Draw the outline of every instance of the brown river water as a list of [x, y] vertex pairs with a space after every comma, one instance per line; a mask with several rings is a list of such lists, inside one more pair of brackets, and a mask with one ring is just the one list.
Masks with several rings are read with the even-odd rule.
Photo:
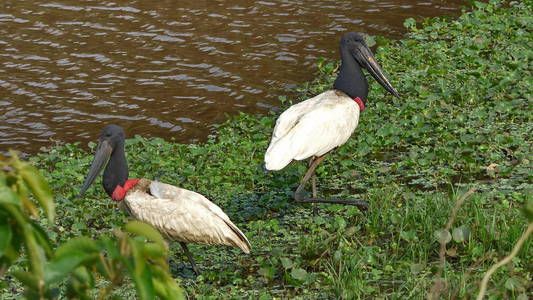
[[[458, 15], [465, 0], [431, 0], [419, 1], [397, 0], [376, 0], [352, 1], [334, 0], [208, 1], [196, 0], [94, 1], [64, 0], [52, 1], [0, 0], [0, 154], [11, 148], [27, 153], [37, 153], [42, 146], [54, 145], [54, 141], [81, 142], [95, 141], [104, 125], [114, 123], [123, 126], [129, 136], [137, 134], [168, 139], [172, 137], [183, 143], [200, 141], [213, 130], [210, 125], [224, 121], [226, 113], [263, 113], [279, 105], [278, 95], [290, 95], [290, 89], [313, 78], [318, 57], [338, 58], [338, 39], [345, 32], [356, 31], [398, 39], [404, 34], [403, 21], [409, 17], [418, 18], [443, 15]], [[393, 77], [394, 70], [384, 70]]]

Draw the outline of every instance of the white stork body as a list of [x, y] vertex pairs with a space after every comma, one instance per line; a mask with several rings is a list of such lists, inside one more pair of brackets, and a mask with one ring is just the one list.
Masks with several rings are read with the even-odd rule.
[[265, 165], [268, 170], [281, 170], [293, 160], [303, 160], [315, 156], [321, 156], [345, 143], [358, 125], [360, 109], [358, 104], [346, 94], [337, 90], [330, 90], [292, 106], [282, 113], [277, 120], [271, 141], [265, 155]]
[[129, 190], [121, 205], [130, 215], [137, 219], [153, 226], [169, 239], [181, 242], [214, 245], [225, 245], [237, 247], [246, 253], [250, 253], [250, 244], [247, 238], [220, 208], [199, 193], [180, 188], [167, 184], [145, 179], [141, 179], [134, 187]]
[[179, 241], [192, 266], [195, 273], [200, 274], [186, 244], [189, 242], [212, 245], [227, 245], [240, 248], [244, 253], [249, 253], [251, 246], [246, 237], [219, 207], [198, 193], [166, 184], [146, 179], [128, 179], [129, 172], [125, 152], [125, 134], [123, 129], [116, 125], [108, 125], [102, 131], [93, 161], [89, 172], [80, 192], [80, 196], [84, 194], [104, 167], [103, 180], [103, 186], [106, 193], [134, 218], [154, 226], [163, 235], [170, 240]]
[[[400, 97], [397, 92], [385, 76], [370, 49], [366, 44], [362, 34], [350, 32], [343, 35], [339, 43], [341, 63], [337, 77], [331, 90], [292, 106], [280, 115], [276, 123], [270, 144], [265, 154], [265, 167], [270, 170], [281, 170], [293, 160], [300, 160], [311, 158], [308, 170], [294, 193], [294, 199], [299, 202], [316, 203], [334, 203], [354, 205], [362, 209], [366, 209], [368, 205], [365, 201], [317, 198], [316, 179], [314, 175], [314, 171], [328, 152], [344, 144], [358, 125], [360, 111], [364, 109], [368, 94], [368, 83], [362, 69], [364, 68], [388, 91], [395, 96]], [[313, 198], [306, 197], [304, 187], [311, 177], [312, 178], [313, 192]]]

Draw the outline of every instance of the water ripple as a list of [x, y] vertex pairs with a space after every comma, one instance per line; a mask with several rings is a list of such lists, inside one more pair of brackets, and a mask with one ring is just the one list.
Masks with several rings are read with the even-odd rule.
[[41, 146], [52, 145], [54, 139], [70, 142], [95, 140], [103, 124], [118, 123], [125, 127], [130, 137], [136, 134], [173, 138], [181, 142], [199, 141], [208, 134], [212, 124], [223, 121], [227, 113], [244, 112], [265, 112], [278, 106], [278, 95], [291, 93], [286, 90], [313, 78], [317, 57], [337, 58], [337, 39], [345, 31], [359, 31], [396, 38], [403, 34], [403, 22], [405, 18], [457, 13], [461, 0], [444, 1], [438, 0], [413, 1], [407, 0], [328, 0], [306, 1], [301, 0], [221, 1], [140, 1], [20, 0], [5, 0], [0, 15], [0, 154], [12, 147], [27, 153], [37, 152]]

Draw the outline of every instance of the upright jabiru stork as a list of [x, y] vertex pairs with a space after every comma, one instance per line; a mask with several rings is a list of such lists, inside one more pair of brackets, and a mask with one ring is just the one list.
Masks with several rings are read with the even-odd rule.
[[136, 219], [154, 226], [164, 236], [169, 240], [179, 241], [195, 273], [200, 274], [186, 243], [195, 243], [213, 245], [226, 245], [240, 248], [243, 252], [249, 254], [251, 247], [249, 241], [242, 232], [219, 207], [200, 194], [192, 191], [148, 179], [128, 179], [128, 167], [124, 148], [125, 134], [123, 129], [116, 125], [110, 125], [105, 127], [100, 136], [96, 152], [90, 170], [79, 195], [83, 195], [98, 175], [104, 166], [103, 181], [104, 190], [114, 200], [118, 202], [120, 207]]
[[[265, 155], [265, 167], [269, 170], [281, 170], [293, 160], [302, 160], [311, 158], [308, 170], [294, 194], [294, 199], [299, 202], [332, 203], [348, 204], [357, 206], [362, 209], [367, 209], [367, 202], [361, 201], [317, 198], [314, 172], [319, 163], [325, 158], [326, 154], [345, 143], [357, 127], [360, 115], [364, 109], [368, 93], [368, 83], [361, 69], [365, 68], [388, 92], [399, 98], [399, 95], [384, 74], [371, 51], [364, 41], [364, 36], [359, 33], [345, 33], [340, 40], [340, 54], [342, 60], [339, 73], [332, 89], [292, 106], [282, 113], [277, 120], [270, 143]], [[313, 198], [307, 198], [303, 189], [312, 175]]]

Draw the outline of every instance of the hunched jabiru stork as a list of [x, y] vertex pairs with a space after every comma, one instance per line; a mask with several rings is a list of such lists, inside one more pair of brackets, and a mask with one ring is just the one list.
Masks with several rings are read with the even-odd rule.
[[[316, 183], [314, 172], [319, 163], [323, 161], [327, 153], [344, 144], [355, 130], [358, 124], [360, 113], [364, 110], [368, 92], [368, 83], [361, 69], [365, 68], [388, 92], [399, 98], [399, 95], [384, 74], [371, 51], [365, 42], [363, 34], [357, 33], [347, 33], [342, 36], [340, 43], [341, 66], [333, 88], [312, 98], [291, 106], [278, 117], [269, 146], [265, 155], [265, 167], [269, 170], [281, 170], [293, 160], [302, 160], [310, 158], [309, 168], [294, 194], [294, 199], [299, 202], [330, 203], [335, 203], [355, 205], [361, 209], [366, 209], [368, 204], [364, 201], [317, 198]], [[312, 186], [313, 198], [305, 197], [304, 187], [312, 175]]]
[[251, 247], [249, 241], [242, 232], [219, 207], [200, 194], [192, 191], [148, 179], [128, 179], [128, 167], [125, 152], [125, 134], [123, 129], [116, 125], [108, 125], [103, 129], [90, 170], [80, 192], [80, 196], [83, 195], [98, 175], [104, 166], [103, 181], [104, 190], [114, 200], [118, 202], [120, 207], [136, 219], [152, 225], [164, 236], [169, 240], [179, 241], [195, 273], [200, 274], [186, 243], [195, 243], [213, 245], [226, 245], [240, 248], [244, 253], [249, 253]]

